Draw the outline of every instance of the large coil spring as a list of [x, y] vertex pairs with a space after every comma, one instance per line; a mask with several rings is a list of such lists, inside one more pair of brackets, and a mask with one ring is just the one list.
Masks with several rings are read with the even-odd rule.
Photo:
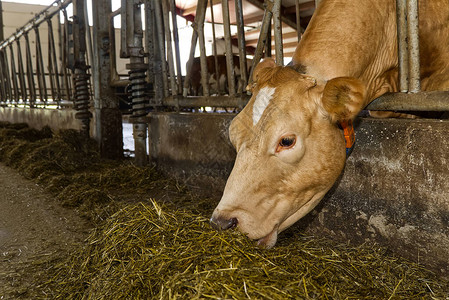
[[75, 89], [74, 94], [74, 107], [77, 111], [76, 116], [77, 119], [89, 119], [91, 115], [89, 111], [89, 88], [88, 83], [89, 75], [85, 73], [75, 73], [74, 76], [74, 85]]
[[145, 77], [146, 79], [145, 71], [147, 70], [141, 68], [137, 68], [129, 71], [129, 76], [130, 84], [128, 90], [130, 94], [129, 99], [132, 104], [132, 117], [142, 117], [147, 114], [146, 109], [145, 90], [146, 90], [145, 86], [146, 84]]

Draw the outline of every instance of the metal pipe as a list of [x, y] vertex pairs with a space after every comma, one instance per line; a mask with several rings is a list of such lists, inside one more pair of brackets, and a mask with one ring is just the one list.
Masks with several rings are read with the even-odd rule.
[[7, 93], [6, 82], [4, 74], [3, 61], [3, 53], [4, 52], [0, 51], [0, 77], [1, 75], [0, 82], [0, 93], [1, 101], [3, 102], [7, 102], [8, 98]]
[[222, 8], [223, 20], [225, 43], [226, 54], [227, 74], [228, 87], [229, 91], [229, 96], [234, 96], [236, 92], [235, 87], [235, 78], [234, 67], [232, 47], [231, 40], [230, 21], [229, 10], [229, 5], [228, 0], [222, 0]]
[[263, 50], [266, 44], [268, 34], [272, 35], [270, 30], [269, 32], [270, 22], [271, 24], [272, 13], [271, 9], [273, 4], [269, 1], [265, 3], [268, 5], [265, 9], [263, 18], [260, 31], [260, 35], [257, 44], [254, 56], [251, 67], [249, 79], [249, 81], [250, 85], [253, 81], [253, 80], [252, 76], [254, 71], [255, 66], [257, 65], [262, 57], [263, 53]]
[[245, 91], [248, 81], [246, 51], [246, 44], [244, 30], [243, 8], [242, 4], [242, 0], [235, 0], [235, 6], [237, 26], [238, 43], [239, 51], [240, 73], [240, 86], [243, 88], [241, 92]]
[[158, 41], [159, 50], [161, 61], [161, 71], [164, 90], [164, 97], [169, 96], [169, 88], [167, 74], [168, 74], [167, 69], [166, 59], [164, 29], [163, 24], [162, 13], [161, 0], [155, 0], [155, 12], [156, 26]]
[[183, 92], [183, 96], [186, 97], [189, 92], [190, 86], [191, 70], [194, 58], [195, 51], [198, 40], [198, 34], [196, 30], [196, 25], [194, 22], [192, 25], [194, 29], [191, 40], [191, 45], [189, 59], [187, 62], [186, 67], [186, 74], [184, 82]]
[[275, 48], [276, 64], [280, 66], [284, 65], [283, 64], [283, 50], [282, 29], [282, 23], [280, 17], [281, 0], [274, 0], [273, 10], [273, 24], [274, 30], [275, 44]]
[[168, 65], [169, 69], [170, 79], [171, 94], [175, 95], [177, 94], [177, 90], [174, 66], [173, 52], [172, 45], [172, 41], [170, 29], [169, 14], [169, 10], [167, 0], [161, 0], [162, 2], [162, 7], [164, 26], [166, 42], [167, 54]]
[[55, 77], [58, 75], [54, 73], [53, 62], [53, 53], [52, 48], [54, 48], [54, 45], [52, 45], [52, 36], [51, 38], [52, 32], [52, 28], [50, 18], [48, 21], [47, 19], [48, 35], [48, 66], [49, 78], [51, 94], [53, 101], [55, 101], [57, 96], [56, 89]]
[[409, 92], [416, 93], [420, 91], [420, 67], [419, 44], [419, 28], [418, 5], [418, 0], [407, 0], [407, 38], [408, 42], [409, 68]]
[[26, 54], [27, 72], [27, 79], [28, 87], [30, 94], [30, 100], [29, 98], [30, 107], [34, 107], [36, 100], [36, 89], [34, 79], [33, 71], [32, 58], [29, 40], [28, 33], [27, 31], [24, 35], [25, 39]]
[[11, 65], [10, 71], [11, 69], [12, 84], [13, 82], [14, 98], [16, 102], [18, 102], [20, 98], [19, 93], [19, 88], [17, 78], [17, 74], [15, 64], [15, 58], [13, 48], [13, 44], [10, 44], [9, 47], [10, 51]]
[[249, 102], [250, 96], [243, 94], [244, 95], [226, 96], [222, 95], [222, 96], [207, 97], [207, 96], [194, 97], [190, 97], [172, 96], [164, 98], [163, 103], [165, 106], [178, 107], [237, 107], [242, 108]]
[[164, 94], [164, 89], [163, 80], [161, 75], [162, 71], [162, 59], [163, 55], [160, 50], [158, 35], [156, 30], [155, 3], [154, 1], [149, 1], [145, 3], [145, 10], [146, 16], [145, 20], [146, 28], [145, 35], [146, 33], [146, 40], [148, 55], [148, 70], [149, 82], [153, 84], [154, 98], [150, 96], [150, 104], [156, 107], [161, 105]]
[[295, 1], [296, 9], [296, 28], [298, 39], [298, 43], [301, 39], [302, 33], [301, 33], [300, 16], [300, 1], [298, 0]]
[[72, 100], [71, 93], [71, 88], [70, 84], [71, 80], [69, 80], [69, 76], [67, 63], [68, 59], [68, 52], [67, 54], [68, 47], [65, 46], [68, 44], [68, 29], [69, 23], [66, 9], [62, 9], [64, 20], [64, 24], [63, 29], [62, 38], [60, 42], [62, 51], [61, 56], [61, 62], [62, 66], [61, 66], [63, 74], [63, 88], [65, 91], [65, 100], [70, 101]]
[[11, 76], [9, 68], [7, 52], [6, 51], [6, 47], [3, 51], [2, 49], [2, 55], [4, 63], [4, 73], [7, 91], [9, 95], [9, 99], [12, 103], [14, 97], [13, 96], [11, 84]]
[[[52, 73], [54, 74], [54, 79], [55, 89], [56, 87], [55, 95], [53, 95], [53, 101], [55, 101], [58, 103], [58, 107], [61, 99], [61, 91], [59, 79], [58, 65], [57, 64], [56, 50], [53, 31], [53, 27], [52, 24], [51, 19], [48, 19], [48, 23], [49, 43], [49, 64], [50, 74]], [[52, 83], [53, 81], [51, 75], [50, 75], [50, 79]], [[52, 90], [53, 92], [53, 88], [52, 86]]]
[[266, 38], [264, 54], [264, 57], [272, 57], [272, 23], [270, 20], [270, 23], [268, 25], [267, 35]]
[[214, 12], [213, 8], [214, 4], [214, 0], [210, 0], [210, 10], [212, 27], [213, 44], [212, 42], [213, 47], [213, 51], [215, 70], [215, 76], [217, 84], [217, 93], [220, 95], [222, 92], [221, 86], [219, 78], [220, 77], [219, 73], [219, 69], [217, 49], [216, 41], [215, 22]]
[[366, 108], [370, 110], [383, 110], [406, 111], [449, 111], [449, 91], [428, 91], [430, 92], [408, 93], [387, 93], [372, 101]]
[[23, 64], [23, 60], [21, 48], [20, 44], [20, 40], [17, 40], [16, 43], [17, 48], [18, 72], [20, 88], [21, 96], [23, 102], [26, 103], [27, 99], [27, 91], [25, 75]]
[[399, 82], [399, 90], [402, 92], [408, 92], [409, 87], [408, 76], [408, 64], [407, 37], [407, 26], [406, 13], [407, 9], [406, 2], [408, 0], [396, 0], [397, 29], [398, 51], [398, 60]]
[[205, 45], [204, 26], [205, 16], [207, 5], [207, 0], [198, 0], [197, 13], [195, 17], [195, 22], [197, 27], [199, 42], [200, 55], [201, 75], [201, 80], [203, 91], [203, 96], [210, 96], [209, 81], [206, 53]]
[[172, 17], [173, 31], [173, 36], [175, 51], [176, 66], [177, 80], [178, 94], [182, 94], [182, 83], [181, 62], [180, 55], [179, 42], [178, 27], [177, 23], [177, 19], [176, 4], [175, 0], [170, 0], [170, 8]]
[[35, 29], [36, 49], [36, 64], [37, 68], [36, 73], [38, 81], [40, 100], [46, 103], [48, 99], [48, 97], [45, 76], [45, 71], [43, 63], [43, 57], [40, 39], [39, 28], [35, 26], [34, 31]]

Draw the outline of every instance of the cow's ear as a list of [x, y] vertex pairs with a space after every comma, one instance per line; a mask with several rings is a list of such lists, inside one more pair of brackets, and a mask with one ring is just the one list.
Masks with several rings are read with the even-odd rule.
[[271, 58], [265, 58], [265, 59], [257, 64], [253, 72], [252, 78], [251, 82], [248, 85], [246, 89], [252, 92], [258, 83], [259, 82], [263, 81], [269, 71], [273, 69], [276, 65], [275, 60]]
[[338, 77], [328, 81], [325, 86], [322, 97], [322, 103], [324, 108], [330, 117], [332, 122], [354, 119], [363, 108], [364, 106], [366, 95], [366, 89], [364, 84], [359, 79], [348, 77]]

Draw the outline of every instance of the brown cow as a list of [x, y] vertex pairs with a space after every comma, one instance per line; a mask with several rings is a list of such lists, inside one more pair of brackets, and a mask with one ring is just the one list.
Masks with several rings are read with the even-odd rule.
[[[338, 124], [354, 118], [370, 101], [387, 92], [397, 91], [397, 69], [398, 63], [395, 0], [322, 0], [296, 50], [293, 60], [294, 67], [277, 67], [272, 59], [264, 60], [254, 71], [252, 91], [253, 96], [242, 112], [234, 118], [229, 130], [230, 138], [237, 151], [236, 161], [225, 188], [223, 196], [211, 218], [212, 225], [219, 229], [237, 228], [264, 247], [274, 247], [279, 232], [283, 231], [309, 212], [317, 205], [339, 176], [345, 164], [345, 138]], [[419, 2], [420, 14], [421, 79], [423, 90], [438, 90], [449, 89], [449, 9], [448, 0], [423, 1]]]
[[[226, 56], [224, 55], [217, 55], [218, 65], [218, 73], [219, 77], [218, 82], [216, 78], [215, 65], [215, 60], [214, 56], [208, 56], [206, 57], [211, 93], [218, 93], [223, 94], [228, 93], [227, 73]], [[190, 81], [191, 91], [191, 95], [197, 96], [202, 94], [202, 90], [200, 57], [195, 57], [192, 64], [190, 69], [191, 74]], [[239, 56], [233, 54], [234, 73], [238, 92], [242, 92], [243, 88], [239, 86], [240, 72], [240, 65]]]

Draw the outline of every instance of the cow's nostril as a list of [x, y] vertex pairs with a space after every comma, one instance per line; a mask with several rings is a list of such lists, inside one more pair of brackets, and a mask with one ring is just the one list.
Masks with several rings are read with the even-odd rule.
[[237, 218], [226, 219], [218, 217], [219, 218], [214, 218], [213, 216], [210, 220], [210, 223], [213, 228], [217, 230], [225, 230], [233, 228], [237, 226], [238, 222]]

